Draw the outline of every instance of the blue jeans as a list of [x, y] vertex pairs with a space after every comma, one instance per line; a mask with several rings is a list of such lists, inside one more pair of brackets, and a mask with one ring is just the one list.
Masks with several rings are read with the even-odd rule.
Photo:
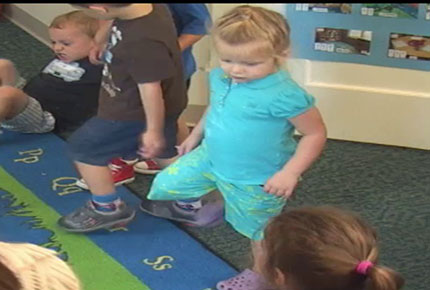
[[[93, 117], [71, 135], [68, 140], [68, 151], [72, 159], [82, 163], [99, 166], [106, 166], [113, 158], [120, 157], [137, 157], [137, 153], [140, 143], [139, 135], [145, 131], [146, 125], [145, 121], [129, 121], [107, 120], [96, 117]], [[170, 158], [177, 155], [176, 144], [177, 122], [177, 116], [166, 118], [165, 123], [164, 134], [166, 142], [166, 146], [159, 158]]]

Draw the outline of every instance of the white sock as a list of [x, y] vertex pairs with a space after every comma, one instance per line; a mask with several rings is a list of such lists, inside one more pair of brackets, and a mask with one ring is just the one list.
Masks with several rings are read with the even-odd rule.
[[176, 203], [181, 209], [190, 210], [197, 210], [201, 208], [202, 208], [202, 203], [201, 199], [190, 199], [188, 200], [184, 200], [176, 201]]
[[121, 158], [122, 161], [129, 165], [133, 165], [138, 162], [138, 158], [132, 159], [125, 159]]

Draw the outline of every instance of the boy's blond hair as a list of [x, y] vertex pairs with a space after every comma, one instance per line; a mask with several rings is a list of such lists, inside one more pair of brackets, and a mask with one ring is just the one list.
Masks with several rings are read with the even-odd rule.
[[91, 6], [95, 6], [93, 5], [100, 6], [114, 8], [119, 8], [129, 6], [133, 3], [80, 3], [78, 4], [74, 3], [70, 3], [71, 5], [85, 8], [89, 8]]
[[64, 14], [60, 15], [54, 18], [49, 27], [50, 28], [54, 28], [61, 29], [65, 27], [66, 25], [70, 24], [74, 25], [78, 27], [86, 34], [91, 38], [94, 38], [99, 28], [100, 24], [98, 20], [87, 15], [81, 11], [77, 10]]
[[290, 47], [290, 28], [285, 18], [280, 13], [260, 7], [245, 5], [235, 7], [235, 8], [218, 19], [217, 20], [212, 31], [215, 41], [221, 40], [231, 45], [244, 44], [257, 41], [268, 42], [267, 48], [267, 53], [273, 54], [280, 57]]
[[30, 243], [12, 243], [0, 242], [0, 289], [29, 290], [78, 290], [82, 289], [78, 279], [68, 264], [58, 257], [55, 251]]

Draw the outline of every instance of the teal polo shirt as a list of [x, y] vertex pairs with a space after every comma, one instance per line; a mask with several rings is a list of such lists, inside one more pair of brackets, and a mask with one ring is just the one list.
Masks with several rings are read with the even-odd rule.
[[212, 169], [215, 175], [228, 182], [242, 184], [263, 184], [272, 176], [284, 166], [294, 153], [297, 145], [293, 137], [294, 127], [288, 119], [295, 117], [305, 112], [314, 106], [314, 98], [310, 95], [295, 82], [287, 71], [280, 70], [264, 78], [244, 83], [233, 83], [221, 68], [215, 68], [210, 73], [210, 109], [206, 117], [204, 132], [204, 142], [207, 148]]

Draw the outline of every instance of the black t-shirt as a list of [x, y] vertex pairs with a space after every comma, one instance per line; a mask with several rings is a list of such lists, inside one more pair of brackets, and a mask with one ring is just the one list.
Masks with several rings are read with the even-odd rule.
[[102, 74], [102, 66], [92, 65], [87, 58], [70, 63], [63, 62], [55, 58], [49, 62], [39, 74], [30, 80], [23, 89], [25, 93], [39, 101], [43, 109], [51, 113], [55, 118], [56, 122], [54, 132], [59, 133], [76, 129], [97, 112], [98, 98]]
[[153, 9], [148, 15], [128, 20], [115, 20], [112, 26], [108, 48], [105, 54], [105, 66], [103, 72], [103, 78], [100, 93], [98, 116], [105, 119], [116, 120], [146, 120], [137, 84], [160, 81], [165, 108], [165, 117], [179, 115], [187, 105], [187, 97], [183, 74], [181, 54], [173, 21], [168, 9], [163, 4], [153, 4]]

